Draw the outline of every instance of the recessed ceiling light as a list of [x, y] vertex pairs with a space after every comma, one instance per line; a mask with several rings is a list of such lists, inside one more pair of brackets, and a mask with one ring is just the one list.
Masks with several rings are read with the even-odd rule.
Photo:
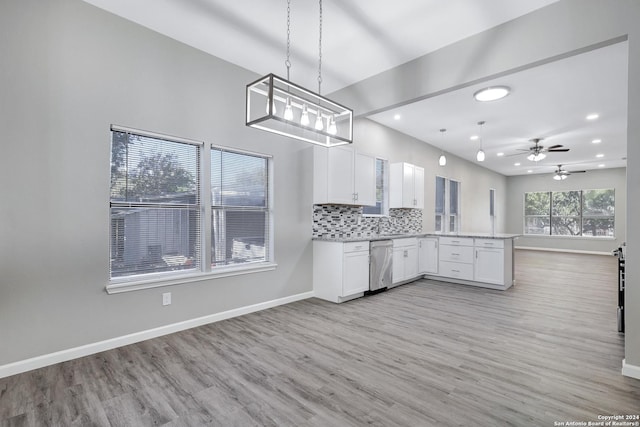
[[601, 167], [605, 167], [605, 164], [599, 164], [598, 167], [603, 168]]
[[597, 153], [596, 158], [600, 158], [604, 157], [604, 154], [598, 154]]
[[400, 114], [395, 114], [393, 118], [396, 120], [400, 120], [401, 116]]
[[494, 86], [482, 89], [474, 93], [474, 98], [478, 101], [484, 102], [498, 100], [503, 98], [507, 96], [510, 92], [510, 88], [506, 86]]
[[598, 144], [602, 142], [602, 140], [600, 139], [596, 139], [592, 140], [592, 143], [594, 144]]
[[588, 120], [594, 120], [600, 117], [599, 116], [599, 115], [595, 113], [593, 113], [586, 116], [587, 121]]
[[532, 170], [527, 170], [527, 173], [531, 173], [534, 171]]
[[496, 154], [498, 155], [496, 156], [500, 157], [504, 156], [504, 153], [502, 152], [500, 152]]
[[513, 166], [519, 166], [522, 164], [518, 162], [513, 164], [515, 165]]
[[477, 135], [472, 135], [470, 138], [470, 140], [474, 141], [479, 139], [479, 136]]

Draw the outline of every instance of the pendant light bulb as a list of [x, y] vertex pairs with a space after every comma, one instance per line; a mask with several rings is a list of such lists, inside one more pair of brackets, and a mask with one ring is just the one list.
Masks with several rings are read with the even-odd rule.
[[[485, 153], [482, 148], [482, 132], [480, 132], [480, 138], [479, 136], [480, 142], [480, 147], [476, 155], [476, 160], [479, 162], [483, 162], [485, 159]], [[482, 131], [482, 127], [485, 123], [485, 121], [479, 121], [478, 124]]]
[[[275, 116], [277, 113], [275, 101], [274, 99], [272, 102], [272, 110], [271, 114]], [[270, 114], [269, 101], [271, 99], [267, 99], [266, 107], [265, 109], [267, 114]]]
[[315, 123], [315, 129], [319, 131], [322, 130], [323, 130], [324, 126], [323, 123], [322, 116], [318, 110], [318, 114]]
[[303, 104], [302, 109], [302, 113], [300, 123], [303, 126], [309, 126], [310, 122], [310, 121], [306, 104]]
[[[441, 154], [439, 158], [438, 162], [440, 166], [445, 166], [447, 162], [447, 160], [443, 150], [442, 150]], [[444, 134], [446, 131], [446, 129], [442, 128], [444, 129], [440, 129], [441, 135], [442, 135], [442, 139], [444, 139]], [[445, 143], [441, 144], [444, 145], [444, 144]]]
[[337, 133], [337, 127], [335, 119], [335, 116], [331, 116], [331, 117], [329, 120], [328, 129], [328, 133], [332, 135], [336, 135]]
[[286, 103], [284, 114], [284, 119], [290, 121], [293, 119], [293, 112], [290, 98], [288, 97], [287, 96]]

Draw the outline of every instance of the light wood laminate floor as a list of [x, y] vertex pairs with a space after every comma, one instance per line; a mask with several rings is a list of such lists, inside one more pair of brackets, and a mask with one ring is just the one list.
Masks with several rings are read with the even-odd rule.
[[553, 426], [555, 421], [598, 421], [598, 415], [640, 414], [640, 380], [620, 376], [624, 337], [616, 330], [616, 261], [614, 257], [516, 251], [516, 288], [500, 291], [421, 280], [386, 292], [338, 305], [313, 298], [21, 374], [0, 380], [0, 425], [119, 426], [196, 426], [205, 425], [234, 426]]

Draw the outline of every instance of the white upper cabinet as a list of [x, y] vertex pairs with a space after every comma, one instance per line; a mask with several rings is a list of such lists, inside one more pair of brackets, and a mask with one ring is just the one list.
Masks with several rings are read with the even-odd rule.
[[404, 162], [402, 163], [392, 163], [390, 169], [390, 185], [389, 189], [390, 195], [390, 208], [413, 208], [424, 209], [424, 168]]
[[357, 152], [351, 147], [334, 147], [330, 148], [318, 147], [313, 147], [314, 165], [314, 204], [340, 204], [370, 206], [376, 206], [376, 166], [375, 157]]

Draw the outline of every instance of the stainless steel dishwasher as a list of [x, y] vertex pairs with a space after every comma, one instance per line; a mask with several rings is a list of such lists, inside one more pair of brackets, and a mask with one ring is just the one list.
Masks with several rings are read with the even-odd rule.
[[371, 292], [383, 290], [392, 285], [392, 257], [393, 249], [391, 240], [380, 240], [378, 241], [371, 241], [370, 246], [370, 276], [369, 291]]

